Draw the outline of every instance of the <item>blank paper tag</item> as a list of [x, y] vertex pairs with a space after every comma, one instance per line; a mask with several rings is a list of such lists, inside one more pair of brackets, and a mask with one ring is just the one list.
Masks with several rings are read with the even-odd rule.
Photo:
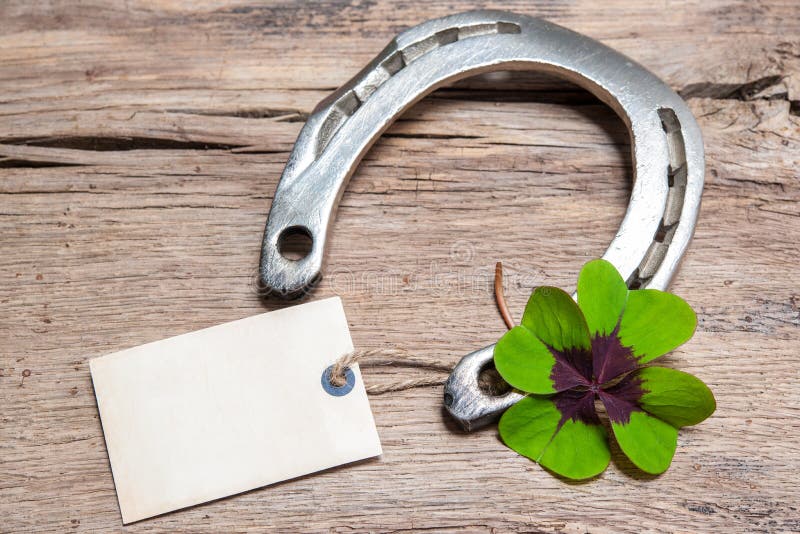
[[124, 524], [156, 515], [381, 454], [380, 443], [358, 367], [354, 364], [355, 388], [344, 396], [333, 396], [322, 388], [322, 372], [341, 355], [354, 350], [340, 298], [331, 298], [260, 315], [129, 349], [92, 360], [90, 368]]

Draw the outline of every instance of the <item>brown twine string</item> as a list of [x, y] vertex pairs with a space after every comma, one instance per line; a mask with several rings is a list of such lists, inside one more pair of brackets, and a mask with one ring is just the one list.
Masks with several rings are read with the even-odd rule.
[[[451, 367], [437, 360], [414, 356], [405, 350], [397, 349], [373, 349], [352, 352], [342, 356], [334, 363], [330, 380], [332, 385], [340, 387], [346, 383], [345, 371], [351, 365], [358, 362], [360, 366], [371, 367], [408, 367], [431, 370], [438, 372], [450, 373]], [[430, 378], [426, 377], [384, 384], [377, 384], [366, 386], [366, 393], [375, 395], [421, 387], [438, 386], [444, 384], [446, 378]], [[479, 387], [490, 395], [501, 395], [509, 390], [510, 386], [505, 382], [496, 370], [492, 368], [481, 372], [478, 377]], [[506, 305], [503, 292], [503, 282], [502, 263], [497, 261], [495, 269], [494, 289], [497, 306], [508, 329], [514, 328], [514, 323]]]
[[[435, 360], [413, 357], [406, 351], [398, 349], [375, 349], [352, 352], [344, 355], [335, 362], [331, 371], [331, 383], [338, 388], [346, 383], [345, 370], [355, 363], [365, 367], [408, 367], [432, 370], [449, 374], [451, 367]], [[381, 384], [365, 385], [366, 393], [376, 395], [422, 387], [440, 386], [446, 381], [446, 377], [440, 378], [425, 377]], [[494, 368], [486, 370], [479, 374], [478, 381], [480, 388], [490, 395], [502, 395], [511, 388], [502, 378]]]
[[[451, 367], [436, 360], [411, 356], [407, 351], [396, 349], [372, 349], [352, 352], [344, 355], [335, 362], [331, 374], [331, 383], [338, 388], [346, 382], [345, 370], [357, 361], [361, 367], [408, 367], [424, 369], [446, 373], [451, 372]], [[366, 386], [367, 393], [377, 395], [395, 391], [400, 391], [420, 387], [436, 386], [444, 384], [445, 378], [431, 378], [427, 377], [384, 384], [377, 384]]]

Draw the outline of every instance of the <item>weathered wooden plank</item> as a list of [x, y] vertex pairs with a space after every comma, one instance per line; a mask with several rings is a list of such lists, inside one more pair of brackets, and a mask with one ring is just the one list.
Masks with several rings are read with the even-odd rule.
[[[321, 3], [136, 2], [121, 4], [66, 2], [46, 7], [11, 0], [0, 7], [0, 443], [0, 531], [113, 531], [121, 525], [86, 361], [93, 356], [282, 306], [259, 298], [254, 283], [261, 233], [275, 185], [302, 122], [318, 100], [353, 74], [401, 28], [464, 8], [446, 3], [333, 2]], [[655, 480], [642, 477], [619, 455], [601, 479], [580, 485], [562, 482], [501, 446], [494, 429], [463, 435], [442, 413], [439, 389], [420, 389], [372, 398], [385, 457], [136, 524], [130, 531], [395, 531], [775, 531], [800, 531], [794, 480], [800, 465], [800, 375], [795, 364], [800, 301], [797, 262], [800, 149], [800, 46], [796, 5], [776, 0], [756, 2], [669, 2], [656, 6], [624, 2], [509, 2], [505, 8], [547, 17], [619, 48], [664, 78], [687, 98], [703, 129], [707, 153], [707, 187], [697, 235], [672, 288], [698, 310], [701, 328], [691, 341], [664, 361], [702, 377], [716, 393], [719, 411], [705, 424], [682, 432], [673, 468]], [[589, 95], [554, 79], [517, 73], [473, 78], [423, 101], [391, 128], [366, 157], [342, 200], [319, 296], [342, 294], [356, 344], [363, 348], [398, 347], [453, 363], [464, 353], [496, 340], [504, 328], [492, 305], [491, 274], [496, 259], [506, 263], [509, 305], [518, 316], [532, 287], [545, 282], [572, 290], [581, 263], [602, 253], [624, 213], [630, 178], [629, 142], [621, 121]], [[366, 369], [368, 382], [419, 377], [413, 369]]]

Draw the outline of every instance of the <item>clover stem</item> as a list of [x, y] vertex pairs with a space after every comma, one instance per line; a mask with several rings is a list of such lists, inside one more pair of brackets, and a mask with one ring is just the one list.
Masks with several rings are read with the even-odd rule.
[[499, 311], [508, 329], [514, 328], [515, 324], [506, 304], [503, 291], [503, 277], [502, 262], [496, 262], [495, 271], [494, 288], [496, 303]]

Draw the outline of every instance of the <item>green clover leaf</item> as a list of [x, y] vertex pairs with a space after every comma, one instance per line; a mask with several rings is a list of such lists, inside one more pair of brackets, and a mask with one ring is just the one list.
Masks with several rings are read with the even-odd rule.
[[703, 382], [689, 374], [667, 368], [642, 366], [684, 344], [696, 329], [696, 316], [687, 303], [675, 295], [656, 290], [629, 290], [614, 266], [605, 260], [594, 260], [586, 264], [579, 275], [577, 303], [564, 291], [553, 287], [539, 287], [531, 294], [520, 325], [509, 330], [497, 343], [494, 353], [496, 369], [510, 385], [528, 395], [504, 413], [499, 424], [500, 439], [509, 447], [555, 473], [573, 479], [591, 478], [603, 472], [611, 459], [607, 433], [595, 409], [596, 398], [603, 402], [612, 431], [621, 449], [637, 467], [648, 473], [661, 474], [668, 468], [676, 451], [678, 428], [699, 423], [711, 415], [716, 407], [713, 395]]

